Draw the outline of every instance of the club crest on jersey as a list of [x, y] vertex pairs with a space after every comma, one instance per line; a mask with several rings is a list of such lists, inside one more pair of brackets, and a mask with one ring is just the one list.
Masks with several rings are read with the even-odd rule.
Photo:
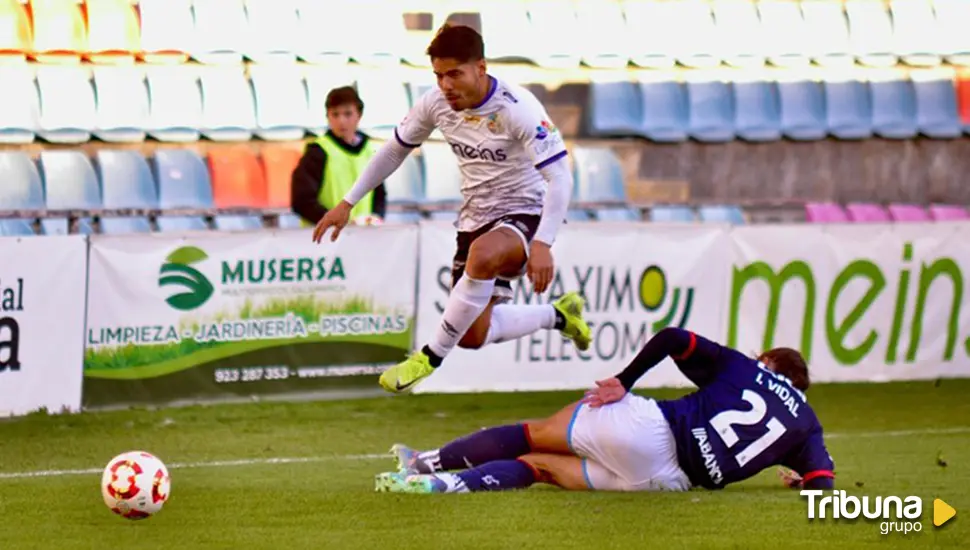
[[546, 139], [549, 135], [557, 133], [558, 129], [551, 123], [547, 121], [543, 120], [540, 125], [536, 127], [536, 139], [541, 140]]
[[502, 129], [502, 125], [499, 119], [498, 114], [494, 113], [487, 116], [487, 122], [486, 126], [488, 130], [492, 133], [499, 133]]

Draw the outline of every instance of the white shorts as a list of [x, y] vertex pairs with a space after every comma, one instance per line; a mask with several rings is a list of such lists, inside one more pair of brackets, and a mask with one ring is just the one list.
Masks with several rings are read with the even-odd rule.
[[587, 485], [592, 489], [608, 491], [685, 491], [691, 488], [691, 482], [678, 464], [675, 440], [664, 415], [655, 401], [628, 393], [621, 401], [598, 408], [592, 408], [584, 404], [577, 405], [567, 430], [567, 441], [573, 452], [583, 459], [583, 471]]

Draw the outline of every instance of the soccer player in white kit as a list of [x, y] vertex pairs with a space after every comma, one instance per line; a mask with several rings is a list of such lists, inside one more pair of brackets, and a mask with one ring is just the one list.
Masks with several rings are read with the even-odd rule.
[[379, 384], [391, 393], [410, 391], [416, 383], [433, 373], [456, 345], [474, 350], [484, 345], [516, 339], [541, 329], [557, 329], [583, 351], [591, 344], [591, 330], [581, 316], [586, 302], [576, 293], [567, 293], [554, 303], [543, 305], [517, 305], [502, 303], [512, 298], [511, 281], [527, 274], [537, 294], [545, 291], [555, 276], [551, 248], [567, 212], [573, 186], [564, 140], [537, 99], [526, 89], [502, 81], [487, 73], [482, 37], [471, 27], [444, 25], [427, 49], [439, 86], [420, 98], [395, 130], [394, 137], [379, 150], [341, 204], [330, 210], [314, 229], [313, 240], [319, 243], [326, 231], [333, 227], [332, 242], [346, 225], [353, 205], [393, 173], [413, 150], [427, 140], [435, 127], [441, 131], [458, 159], [463, 181], [456, 253], [452, 269], [453, 287], [435, 335], [428, 344], [382, 374]]

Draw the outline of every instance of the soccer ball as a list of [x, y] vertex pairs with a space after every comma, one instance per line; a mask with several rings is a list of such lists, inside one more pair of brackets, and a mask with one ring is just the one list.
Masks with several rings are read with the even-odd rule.
[[101, 484], [102, 495], [105, 503], [114, 513], [131, 520], [145, 519], [160, 511], [170, 494], [170, 478], [167, 469], [161, 460], [149, 453], [141, 451], [130, 451], [114, 457], [104, 469]]

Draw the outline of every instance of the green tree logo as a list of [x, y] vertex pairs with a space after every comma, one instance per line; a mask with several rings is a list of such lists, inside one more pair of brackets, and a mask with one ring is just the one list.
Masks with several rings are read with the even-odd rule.
[[193, 246], [186, 246], [173, 251], [166, 259], [160, 270], [159, 287], [164, 288], [170, 286], [183, 291], [170, 295], [165, 301], [174, 308], [183, 311], [187, 311], [195, 309], [206, 303], [213, 293], [214, 289], [210, 281], [199, 271], [190, 265], [205, 261], [209, 256], [202, 250]]

